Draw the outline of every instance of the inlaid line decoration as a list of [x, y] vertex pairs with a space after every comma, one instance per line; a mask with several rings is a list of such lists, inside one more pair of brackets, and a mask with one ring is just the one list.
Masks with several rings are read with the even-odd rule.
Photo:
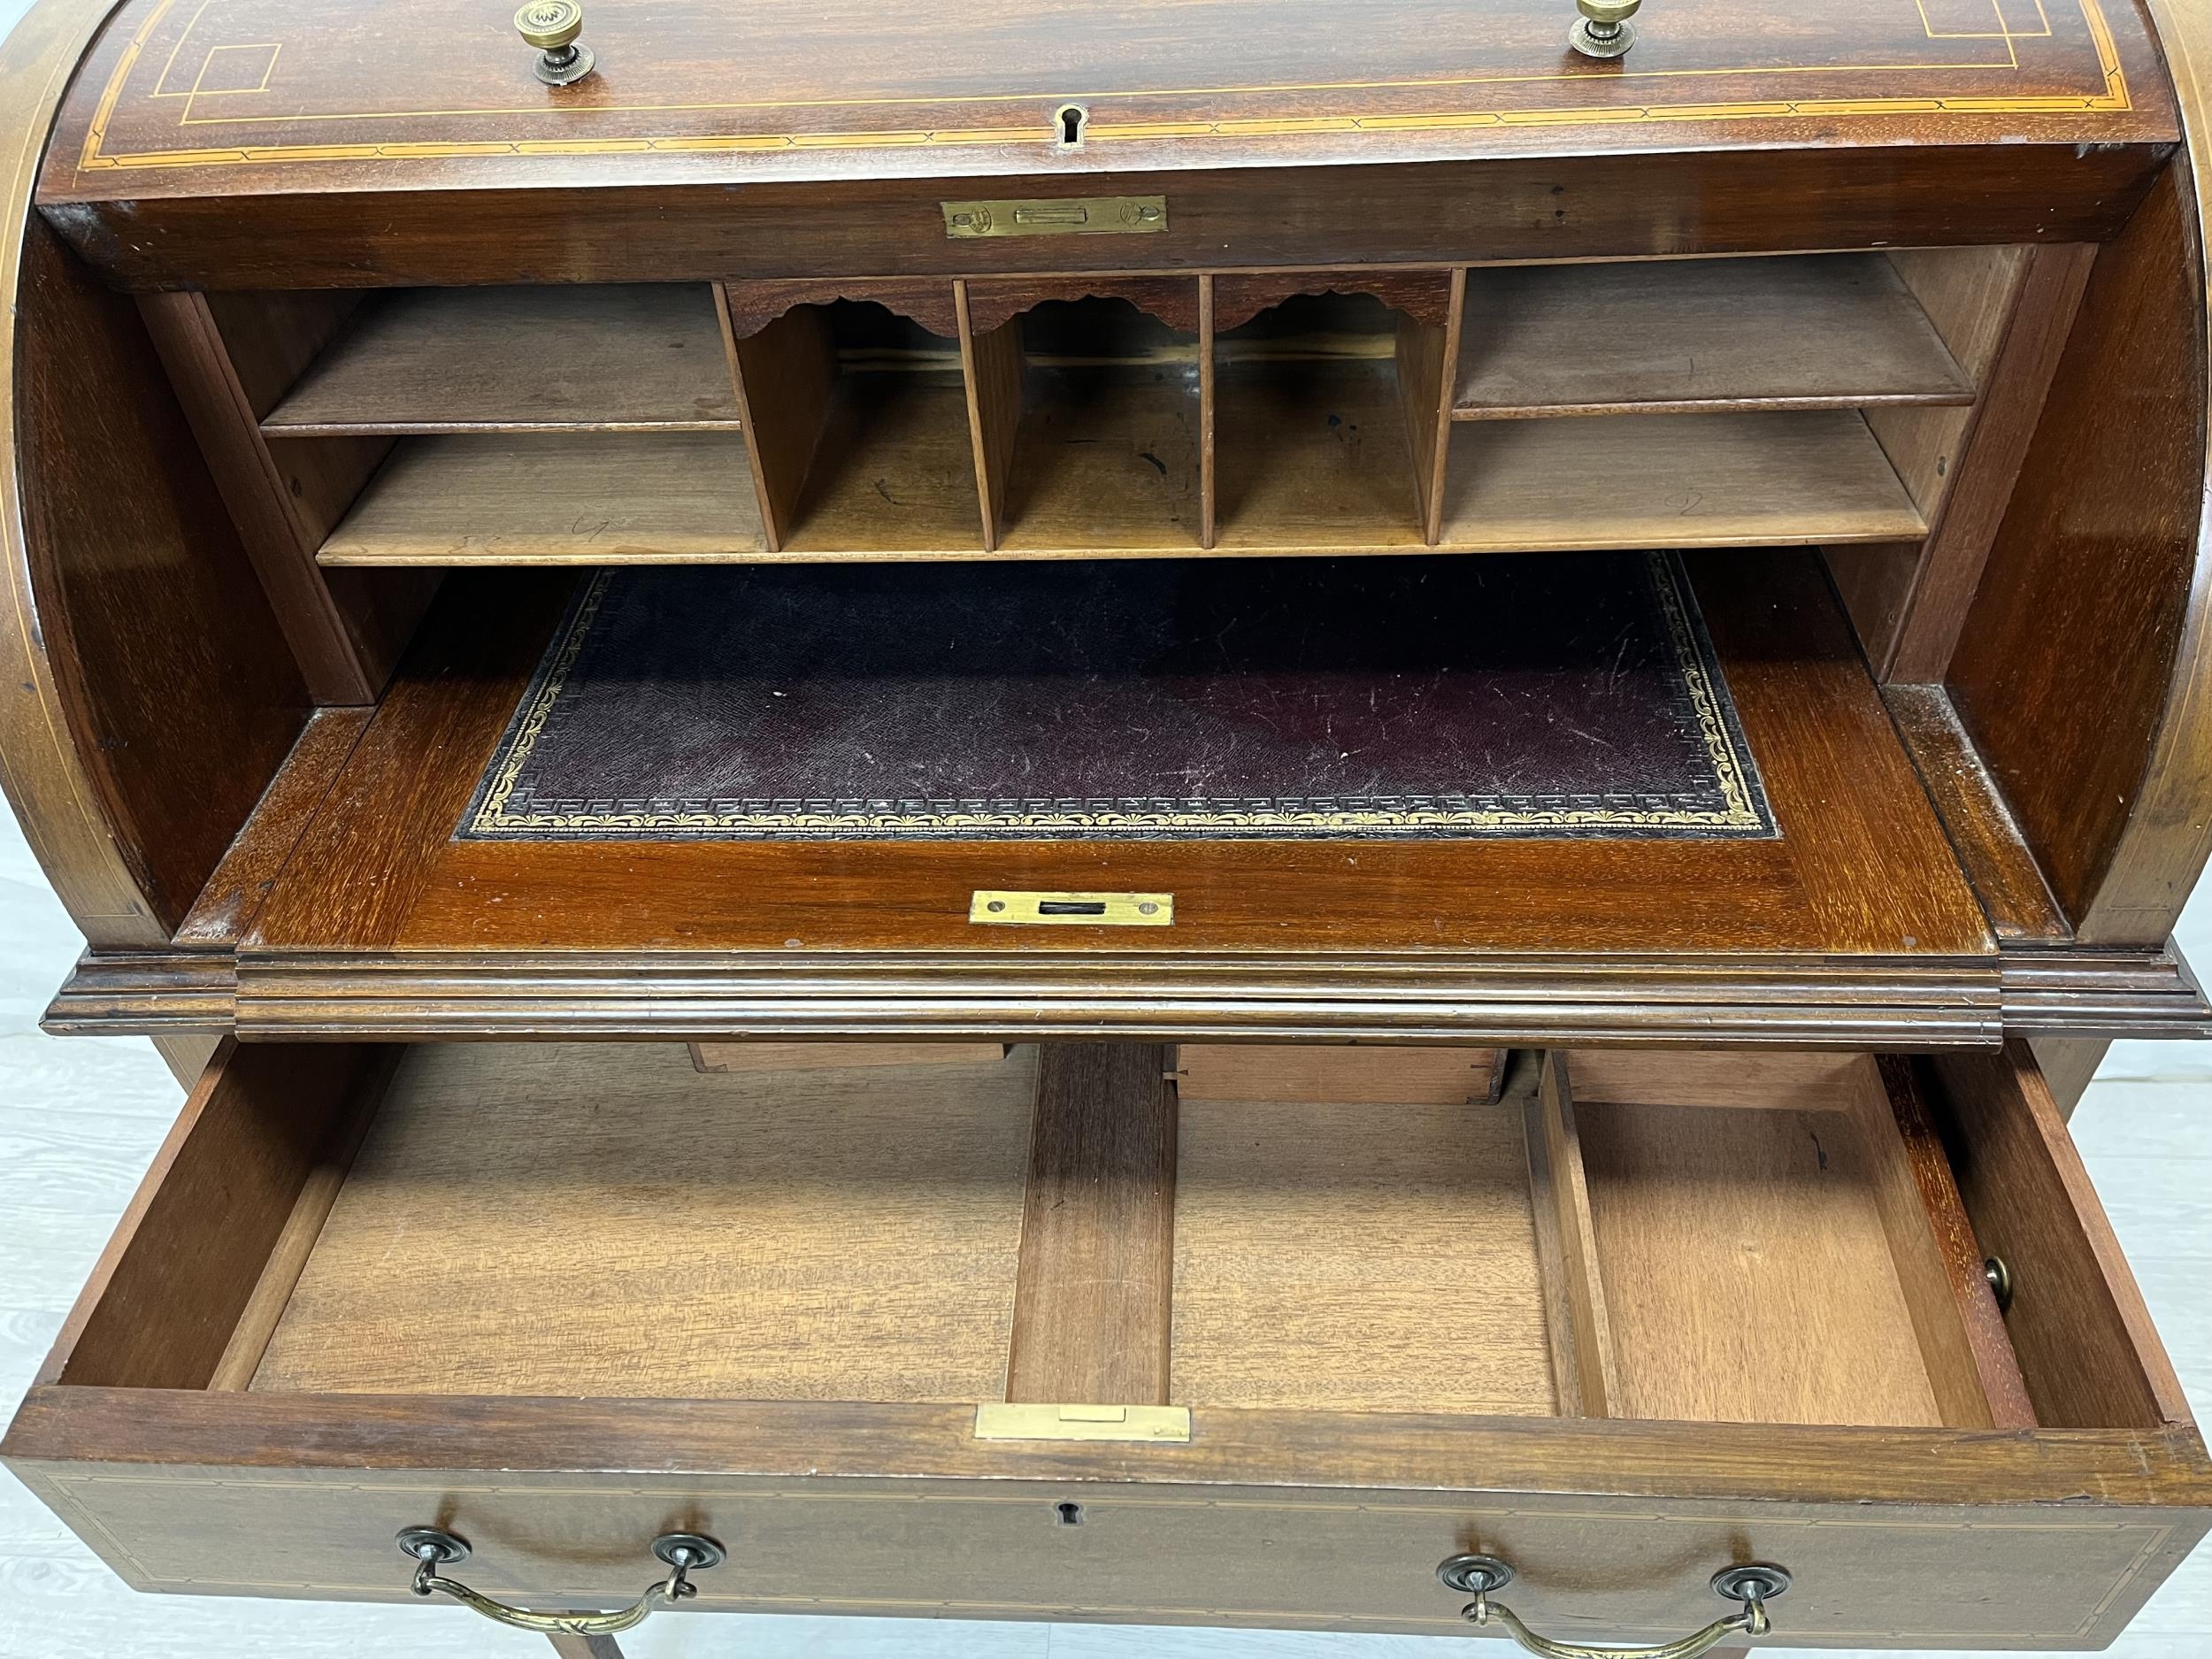
[[1677, 556], [1655, 553], [1422, 558], [1032, 565], [777, 565], [604, 571], [583, 581], [494, 752], [456, 834], [461, 839], [902, 841], [1661, 839], [1775, 838], [1778, 833], [1725, 677]]
[[[173, 150], [109, 150], [108, 134], [132, 76], [180, 0], [159, 0], [126, 44], [104, 86], [76, 163], [80, 173], [123, 169], [190, 169], [255, 165], [660, 153], [680, 154], [1017, 145], [1039, 140], [1041, 126], [962, 125], [964, 107], [1079, 99], [1093, 109], [1086, 143], [1570, 127], [1609, 127], [1781, 119], [2107, 113], [2131, 111], [2134, 103], [2101, 0], [2074, 0], [2098, 58], [2099, 88], [2077, 93], [1985, 96], [1913, 95], [1863, 98], [1785, 97], [1747, 101], [1659, 95], [1718, 88], [1732, 78], [2021, 71], [2017, 42], [2055, 38], [2046, 0], [1989, 0], [1991, 27], [1939, 27], [1926, 0], [1914, 0], [1919, 22], [1929, 42], [1990, 42], [2003, 56], [1978, 63], [1747, 66], [1626, 72], [1602, 78], [1604, 88], [1650, 85], [1655, 96], [1627, 105], [1344, 111], [1316, 116], [1235, 115], [1175, 120], [1113, 119], [1116, 101], [1164, 97], [1240, 99], [1417, 90], [1445, 94], [1486, 87], [1570, 84], [1593, 78], [1558, 72], [1382, 81], [1018, 92], [833, 99], [686, 102], [683, 114], [778, 112], [795, 119], [821, 110], [944, 109], [946, 121], [859, 131], [809, 127], [793, 119], [786, 130], [575, 137], [548, 135], [545, 121], [667, 111], [679, 108], [655, 104], [368, 110], [256, 114], [251, 97], [269, 91], [280, 55], [279, 42], [211, 41], [196, 60], [184, 48], [222, 0], [200, 0], [142, 102], [175, 103], [179, 128], [509, 117], [533, 123], [528, 136], [216, 145]], [[2039, 27], [2014, 27], [2006, 7], [2032, 8]], [[244, 55], [237, 74], [212, 67], [224, 52]]]

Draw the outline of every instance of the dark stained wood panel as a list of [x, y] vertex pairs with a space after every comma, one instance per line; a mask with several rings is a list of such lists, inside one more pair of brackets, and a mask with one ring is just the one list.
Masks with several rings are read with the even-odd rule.
[[1889, 259], [1878, 254], [1529, 266], [1474, 271], [1469, 277], [1467, 343], [1459, 360], [1455, 419], [1473, 419], [1747, 409], [1820, 409], [1972, 402], [1974, 387]]
[[[53, 672], [59, 711], [11, 706], [9, 717], [65, 725], [116, 855], [136, 888], [129, 914], [79, 913], [76, 919], [95, 943], [150, 944], [181, 919], [291, 747], [309, 714], [308, 692], [133, 303], [107, 289], [41, 220], [27, 224], [14, 326], [14, 438], [29, 607], [15, 621]], [[67, 865], [55, 871], [57, 885], [71, 892], [86, 870]], [[9, 776], [12, 790], [46, 781]], [[33, 684], [27, 667], [9, 695]]]
[[738, 419], [735, 395], [720, 339], [712, 292], [703, 285], [641, 284], [609, 287], [407, 290], [373, 296], [262, 417], [272, 434], [548, 431], [617, 431], [733, 428]]
[[[595, 16], [587, 27], [600, 68], [576, 87], [548, 89], [495, 20], [460, 37], [434, 0], [405, 0], [359, 22], [278, 0], [130, 0], [89, 55], [50, 154], [40, 204], [85, 255], [131, 287], [258, 287], [1024, 276], [1339, 266], [2105, 239], [2116, 231], [2179, 134], [2170, 91], [2139, 12], [2116, 0], [2048, 0], [2032, 21], [1971, 0], [1892, 0], [1785, 15], [1766, 0], [1671, 0], [1625, 67], [1572, 55], [1559, 0], [1507, 0], [1471, 12], [1404, 1], [1348, 12], [1300, 0], [1288, 15], [1260, 0], [1102, 9], [1076, 0], [828, 11], [780, 0], [732, 13], [700, 0]], [[1165, 226], [1150, 234], [948, 238], [948, 199], [1164, 196]], [[1092, 111], [1080, 147], [1059, 144], [1054, 112], [1072, 98]]]
[[[1476, 9], [1403, 2], [1348, 9], [1311, 0], [1102, 7], [1080, 0], [942, 0], [854, 11], [793, 0], [759, 0], [738, 12], [703, 0], [591, 12], [584, 30], [599, 67], [573, 87], [549, 89], [534, 78], [534, 52], [496, 25], [457, 32], [440, 0], [396, 0], [370, 15], [294, 0], [134, 0], [111, 22], [67, 107], [46, 180], [49, 200], [457, 180], [939, 177], [1027, 170], [1048, 156], [1071, 173], [1288, 160], [1361, 164], [1585, 150], [1599, 133], [1607, 150], [1798, 142], [2142, 142], [2173, 137], [2170, 101], [2140, 14], [2118, 0], [2066, 0], [1993, 7], [1985, 0], [1876, 0], [1807, 10], [1756, 0], [1674, 0], [1640, 20], [1639, 44], [1626, 63], [1596, 63], [1564, 50], [1571, 11], [1551, 0], [1493, 0]], [[1072, 102], [1089, 111], [1081, 145], [1063, 157], [1056, 111]]]
[[[2200, 792], [2212, 767], [2202, 749], [2178, 755], [2162, 787], [2187, 795], [2151, 811], [2149, 770], [2193, 611], [2205, 604], [2199, 559], [2207, 465], [2205, 290], [2188, 167], [2177, 162], [2125, 234], [2099, 257], [2008, 512], [1994, 541], [1947, 677], [1951, 700], [2064, 912], [2085, 941], [2154, 946], [2163, 939], [2205, 857]], [[2116, 853], [2133, 827], [2140, 834], [2134, 865], [2113, 879]]]
[[[1636, 158], [1576, 155], [1436, 164], [1409, 169], [1279, 166], [1110, 175], [1116, 193], [1171, 196], [1170, 227], [1161, 234], [951, 240], [944, 235], [942, 204], [955, 181], [930, 179], [726, 187], [663, 183], [567, 192], [554, 215], [541, 188], [456, 188], [48, 203], [43, 212], [89, 259], [126, 286], [342, 287], [435, 284], [703, 280], [818, 282], [826, 271], [848, 292], [871, 273], [1153, 273], [1271, 266], [1436, 266], [1445, 263], [1792, 251], [1815, 248], [2092, 242], [2115, 235], [2142, 196], [2168, 146], [1987, 145], [1958, 148], [1683, 151]], [[1039, 171], [991, 178], [988, 188], [1015, 197], [1064, 195], [1071, 180], [1038, 158]]]
[[1010, 1402], [1164, 1405], [1169, 1401], [1178, 1117], [1176, 1092], [1167, 1079], [1173, 1051], [1164, 1044], [1046, 1043], [1041, 1048], [1004, 1395]]
[[1896, 684], [1884, 688], [1885, 701], [2001, 941], [2070, 942], [2071, 933], [2022, 836], [2015, 818], [1973, 749], [1941, 687]]

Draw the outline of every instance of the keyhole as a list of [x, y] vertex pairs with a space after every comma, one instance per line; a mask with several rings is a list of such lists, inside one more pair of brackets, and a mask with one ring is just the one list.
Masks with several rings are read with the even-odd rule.
[[1071, 104], [1061, 108], [1057, 112], [1058, 141], [1063, 147], [1074, 147], [1081, 145], [1087, 112], [1082, 106]]
[[1081, 1504], [1071, 1502], [1062, 1502], [1056, 1505], [1056, 1511], [1060, 1525], [1069, 1526], [1080, 1525], [1084, 1520]]

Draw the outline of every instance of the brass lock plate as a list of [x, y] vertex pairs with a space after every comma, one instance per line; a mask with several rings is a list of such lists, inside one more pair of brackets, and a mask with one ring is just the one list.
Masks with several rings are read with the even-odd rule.
[[1188, 1408], [1154, 1405], [1023, 1404], [983, 1403], [978, 1407], [973, 1437], [979, 1440], [1018, 1440], [1190, 1442], [1191, 1416]]
[[941, 203], [947, 237], [959, 239], [1093, 234], [1145, 234], [1164, 232], [1168, 224], [1167, 199], [1161, 196], [949, 202]]
[[1102, 893], [977, 890], [972, 893], [968, 919], [972, 924], [1002, 926], [1168, 926], [1174, 922], [1174, 895], [1166, 893]]

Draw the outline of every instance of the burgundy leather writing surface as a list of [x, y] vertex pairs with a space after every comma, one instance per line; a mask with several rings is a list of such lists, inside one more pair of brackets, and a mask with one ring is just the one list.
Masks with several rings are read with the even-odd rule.
[[1669, 556], [1601, 554], [1526, 557], [743, 567], [610, 572], [587, 581], [503, 737], [461, 828], [463, 837], [855, 839], [1386, 838], [1772, 835], [1774, 826], [1713, 651], [1675, 561]]

